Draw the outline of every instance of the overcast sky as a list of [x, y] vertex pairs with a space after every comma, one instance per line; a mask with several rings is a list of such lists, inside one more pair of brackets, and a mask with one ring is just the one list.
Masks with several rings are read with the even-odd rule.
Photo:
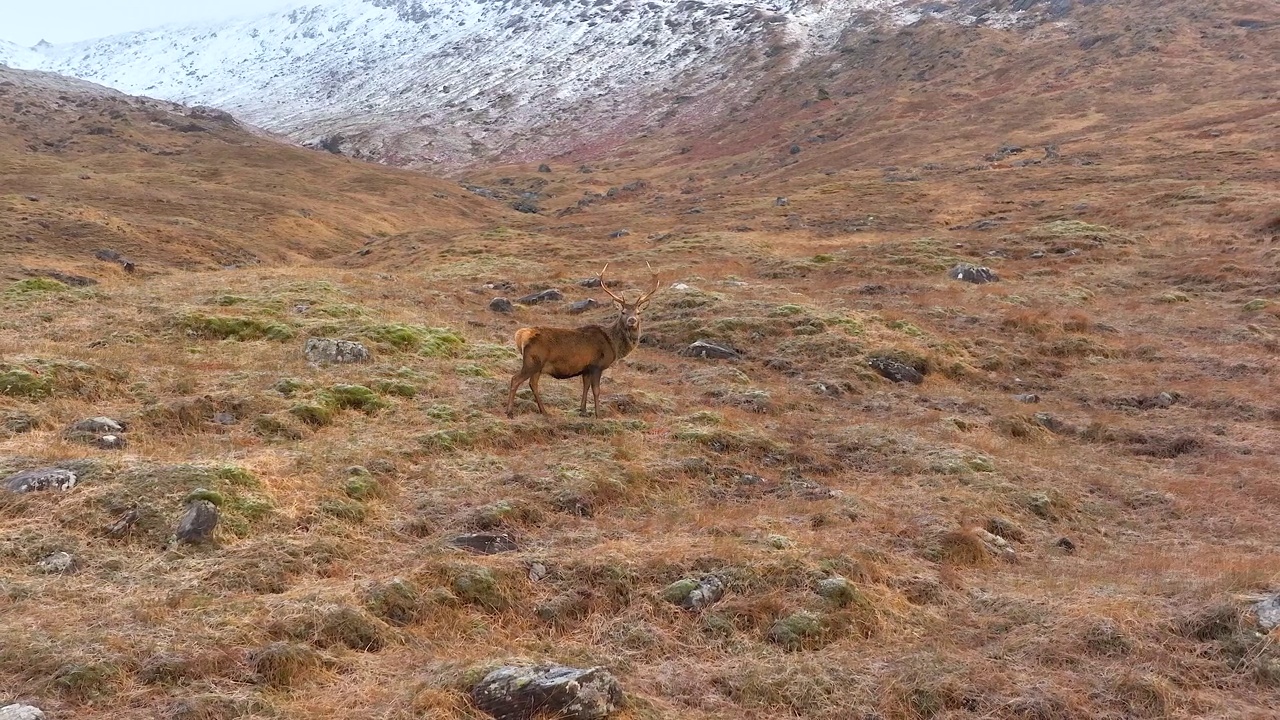
[[278, 8], [301, 4], [301, 0], [214, 0], [210, 2], [199, 2], [195, 0], [0, 0], [0, 38], [24, 46], [30, 46], [43, 39], [53, 43], [71, 42], [154, 27], [175, 22], [224, 19], [263, 14]]

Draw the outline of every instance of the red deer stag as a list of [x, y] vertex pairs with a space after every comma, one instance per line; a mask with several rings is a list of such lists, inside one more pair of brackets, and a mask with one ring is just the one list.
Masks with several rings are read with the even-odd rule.
[[585, 414], [588, 389], [593, 393], [595, 418], [599, 416], [599, 384], [603, 371], [636, 349], [640, 336], [640, 311], [659, 288], [660, 282], [655, 274], [655, 287], [632, 303], [612, 293], [605, 283], [604, 274], [608, 266], [607, 262], [598, 277], [600, 286], [618, 307], [620, 313], [611, 325], [587, 325], [572, 329], [553, 327], [527, 327], [519, 329], [514, 336], [515, 346], [522, 356], [522, 367], [511, 379], [507, 410], [507, 416], [512, 418], [515, 394], [519, 386], [527, 380], [540, 413], [547, 414], [537, 388], [541, 374], [545, 373], [556, 379], [582, 378], [582, 397], [579, 412]]

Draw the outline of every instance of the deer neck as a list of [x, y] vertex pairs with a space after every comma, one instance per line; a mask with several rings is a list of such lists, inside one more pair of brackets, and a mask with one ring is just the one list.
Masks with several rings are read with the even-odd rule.
[[639, 327], [633, 330], [626, 328], [620, 316], [606, 331], [615, 354], [615, 359], [621, 359], [631, 353], [638, 344], [640, 332]]

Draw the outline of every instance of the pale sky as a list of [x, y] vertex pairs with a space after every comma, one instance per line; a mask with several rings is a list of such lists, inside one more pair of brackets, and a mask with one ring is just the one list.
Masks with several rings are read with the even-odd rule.
[[302, 4], [301, 0], [216, 0], [209, 2], [194, 0], [0, 0], [0, 38], [28, 48], [43, 39], [53, 43], [71, 42], [155, 27], [176, 22], [226, 19], [264, 14], [283, 7]]

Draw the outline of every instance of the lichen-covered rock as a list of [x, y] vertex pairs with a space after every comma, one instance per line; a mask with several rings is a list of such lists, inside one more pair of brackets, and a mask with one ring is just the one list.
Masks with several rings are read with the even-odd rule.
[[616, 679], [605, 669], [598, 667], [583, 669], [551, 664], [532, 666], [504, 666], [490, 672], [472, 689], [471, 696], [478, 708], [499, 720], [532, 720], [538, 717], [552, 717], [562, 720], [603, 720], [618, 710], [625, 699]]
[[461, 535], [453, 537], [449, 542], [452, 546], [487, 555], [514, 551], [518, 549], [518, 545], [510, 535], [506, 533], [481, 532]]
[[218, 522], [218, 510], [216, 505], [208, 500], [200, 499], [190, 503], [176, 530], [175, 535], [179, 542], [196, 544], [209, 540]]
[[998, 276], [989, 268], [962, 263], [950, 268], [948, 275], [953, 279], [959, 280], [976, 284], [982, 284], [999, 281]]
[[564, 296], [559, 290], [553, 289], [549, 289], [538, 292], [529, 294], [519, 298], [515, 302], [523, 305], [540, 304], [546, 302], [558, 301], [562, 300]]
[[22, 704], [12, 704], [0, 708], [0, 720], [44, 720], [45, 714], [38, 707]]
[[768, 639], [788, 650], [799, 650], [817, 644], [825, 632], [823, 620], [815, 614], [805, 611], [798, 611], [775, 622], [768, 632]]
[[1268, 632], [1280, 626], [1280, 594], [1278, 594], [1262, 600], [1254, 604], [1253, 608], [1262, 629]]
[[4, 479], [0, 484], [0, 488], [11, 492], [20, 493], [49, 490], [67, 491], [74, 487], [78, 479], [76, 473], [62, 468], [45, 467], [19, 472]]
[[601, 306], [601, 304], [593, 298], [586, 298], [586, 299], [574, 302], [568, 307], [567, 312], [570, 314], [580, 314], [587, 311]]
[[103, 416], [100, 416], [79, 421], [73, 424], [68, 428], [68, 432], [77, 432], [103, 434], [117, 434], [123, 432], [125, 428], [124, 424], [111, 418]]
[[351, 341], [322, 338], [310, 338], [305, 342], [304, 353], [309, 362], [320, 364], [336, 364], [353, 363], [367, 361], [370, 356], [368, 350], [363, 344]]
[[667, 601], [689, 610], [700, 610], [714, 603], [724, 595], [725, 589], [723, 582], [719, 578], [712, 576], [700, 578], [688, 578], [677, 581], [667, 586], [663, 592], [663, 598]]
[[888, 357], [880, 356], [868, 358], [868, 365], [884, 377], [894, 382], [906, 382], [919, 385], [925, 379], [922, 373], [909, 365]]
[[840, 607], [844, 607], [853, 603], [859, 597], [856, 589], [848, 579], [841, 576], [836, 576], [820, 580], [816, 587], [816, 593], [825, 599]]
[[508, 299], [504, 297], [498, 297], [491, 300], [489, 307], [490, 311], [501, 313], [511, 313], [514, 309], [513, 303]]
[[703, 340], [698, 340], [679, 351], [679, 355], [687, 357], [697, 357], [707, 359], [741, 359], [741, 354], [734, 350]]
[[68, 553], [63, 551], [59, 551], [47, 556], [37, 564], [37, 568], [42, 572], [50, 574], [64, 574], [73, 571], [76, 563], [74, 557]]

